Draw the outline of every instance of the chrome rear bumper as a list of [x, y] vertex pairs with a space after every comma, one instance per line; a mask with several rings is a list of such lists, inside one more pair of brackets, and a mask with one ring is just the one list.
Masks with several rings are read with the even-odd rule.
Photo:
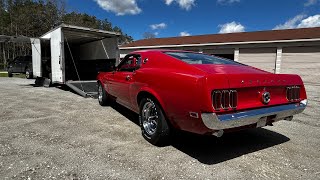
[[245, 111], [229, 114], [222, 115], [218, 115], [214, 113], [201, 113], [202, 120], [206, 127], [213, 130], [221, 130], [239, 127], [254, 124], [256, 123], [258, 128], [259, 127], [265, 126], [267, 122], [267, 118], [272, 116], [271, 120], [276, 121], [285, 119], [290, 117], [296, 114], [303, 112], [307, 105], [307, 100], [304, 100], [299, 103], [284, 105], [277, 106], [252, 110]]

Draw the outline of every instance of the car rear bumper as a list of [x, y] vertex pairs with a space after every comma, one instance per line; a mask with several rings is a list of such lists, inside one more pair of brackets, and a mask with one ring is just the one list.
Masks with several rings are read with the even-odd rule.
[[214, 113], [202, 113], [201, 116], [203, 122], [206, 127], [212, 130], [221, 130], [235, 128], [253, 124], [257, 124], [257, 127], [261, 127], [266, 125], [268, 121], [275, 121], [287, 119], [292, 119], [293, 115], [303, 112], [307, 105], [307, 100], [304, 100], [299, 103], [284, 105], [258, 109], [239, 112], [230, 114], [218, 115]]

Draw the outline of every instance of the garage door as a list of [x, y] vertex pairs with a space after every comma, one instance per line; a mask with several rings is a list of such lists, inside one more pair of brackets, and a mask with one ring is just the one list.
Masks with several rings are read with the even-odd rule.
[[239, 62], [262, 69], [266, 71], [274, 73], [276, 57], [276, 53], [277, 49], [275, 48], [248, 48], [246, 49], [240, 49], [239, 58]]
[[293, 47], [283, 48], [282, 60], [281, 65], [281, 73], [295, 74], [299, 74], [301, 76], [305, 83], [314, 84], [320, 84], [319, 82], [320, 78], [320, 46], [313, 46], [311, 47]]

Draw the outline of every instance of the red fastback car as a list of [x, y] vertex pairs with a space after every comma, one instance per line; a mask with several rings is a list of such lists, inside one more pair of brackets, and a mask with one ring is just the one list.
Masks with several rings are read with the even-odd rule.
[[259, 127], [270, 125], [277, 120], [292, 120], [293, 115], [303, 112], [307, 105], [307, 97], [303, 82], [298, 75], [280, 74], [274, 74], [230, 60], [200, 53], [168, 50], [143, 50], [133, 52], [125, 57], [113, 72], [101, 72], [98, 76], [98, 98], [100, 105], [107, 105], [113, 98], [120, 104], [139, 114], [140, 124], [143, 137], [151, 143], [157, 145], [167, 142], [172, 129], [177, 129], [200, 134], [210, 134], [220, 137], [223, 133], [242, 129]]

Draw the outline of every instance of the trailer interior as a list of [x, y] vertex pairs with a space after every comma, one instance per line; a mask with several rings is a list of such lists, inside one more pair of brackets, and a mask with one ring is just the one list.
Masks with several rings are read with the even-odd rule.
[[47, 33], [40, 38], [41, 43], [41, 73], [37, 73], [42, 77], [50, 79], [52, 84], [65, 84], [81, 95], [86, 96], [98, 93], [97, 90], [96, 78], [99, 72], [104, 72], [111, 71], [116, 64], [118, 63], [119, 59], [118, 39], [119, 34], [112, 32], [98, 30], [62, 24], [58, 27]]
[[[73, 81], [95, 80], [99, 71], [109, 71], [113, 69], [111, 67], [115, 65], [116, 61], [115, 55], [110, 55], [110, 50], [108, 53], [107, 48], [110, 48], [110, 41], [114, 41], [113, 37], [99, 36], [93, 33], [63, 30], [64, 40], [64, 46], [65, 76], [65, 80], [68, 81], [72, 80]], [[116, 52], [116, 50], [113, 44], [112, 47]]]

